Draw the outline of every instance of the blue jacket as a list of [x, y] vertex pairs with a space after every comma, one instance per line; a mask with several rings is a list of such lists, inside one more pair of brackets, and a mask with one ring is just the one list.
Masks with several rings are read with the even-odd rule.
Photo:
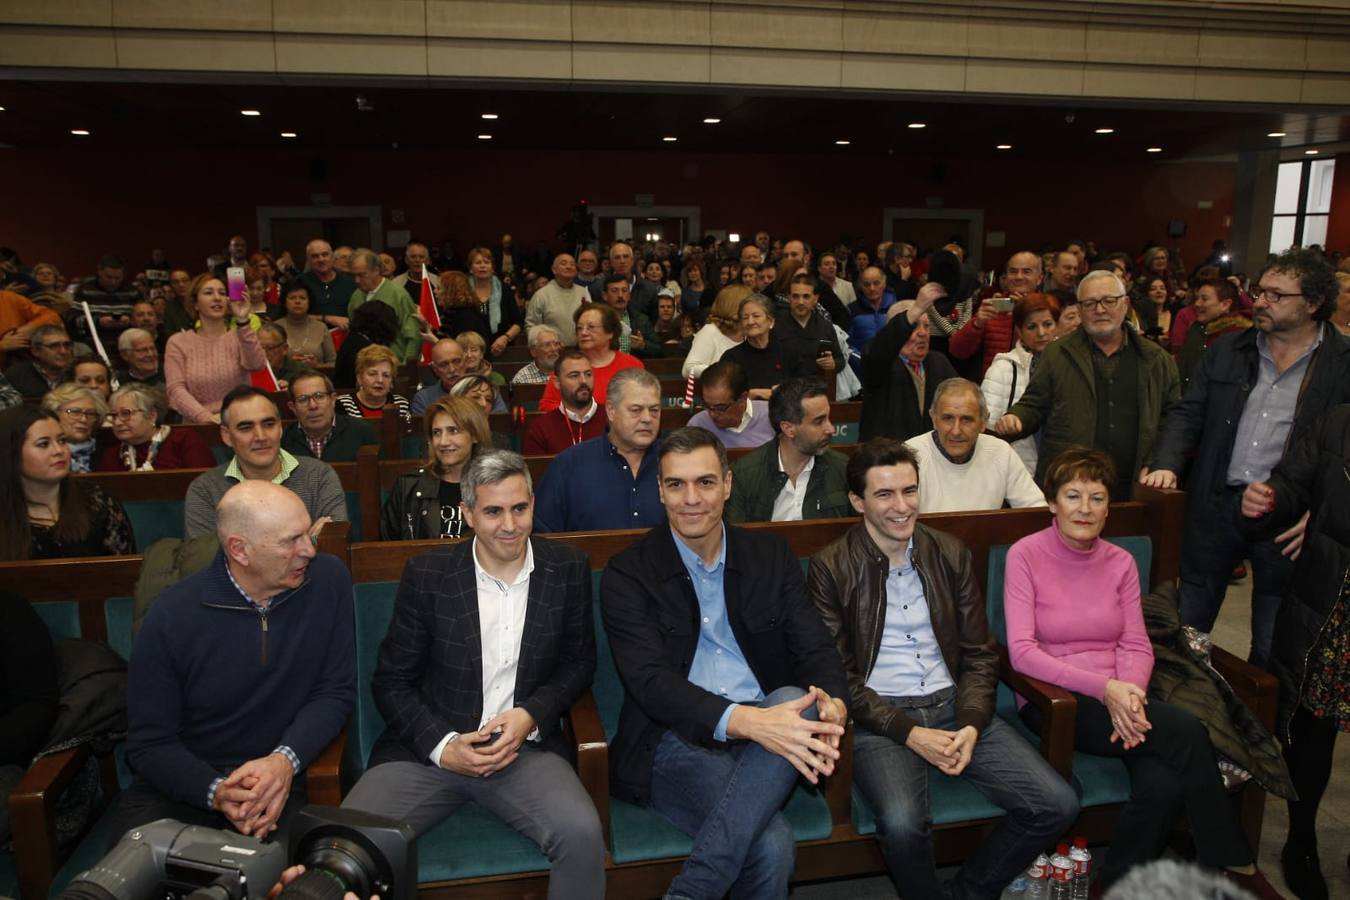
[[344, 727], [356, 701], [356, 685], [352, 587], [349, 573], [336, 557], [323, 553], [312, 559], [303, 585], [272, 599], [264, 617], [232, 585], [222, 551], [209, 566], [164, 591], [148, 612], [131, 654], [128, 692], [128, 760], [139, 778], [175, 801], [205, 808], [210, 783], [249, 760], [266, 756], [280, 745], [289, 746], [306, 767]]
[[859, 299], [848, 307], [851, 317], [848, 342], [853, 351], [860, 356], [874, 337], [885, 327], [887, 320], [887, 311], [896, 302], [894, 294], [888, 290], [883, 293], [880, 309], [875, 310], [863, 299]]
[[647, 450], [635, 480], [626, 461], [610, 441], [607, 433], [563, 450], [550, 464], [538, 489], [534, 517], [534, 531], [541, 532], [608, 530], [650, 527], [667, 522], [666, 513], [659, 496], [658, 440]]

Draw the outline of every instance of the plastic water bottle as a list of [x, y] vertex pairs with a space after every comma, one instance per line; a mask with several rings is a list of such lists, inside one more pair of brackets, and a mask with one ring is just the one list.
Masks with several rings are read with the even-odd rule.
[[1061, 842], [1050, 859], [1050, 870], [1048, 900], [1071, 900], [1071, 896], [1074, 865], [1069, 856], [1069, 845]]
[[1074, 840], [1069, 855], [1073, 863], [1073, 874], [1071, 896], [1072, 900], [1088, 900], [1091, 875], [1092, 855], [1088, 849], [1085, 837], [1077, 836]]
[[1024, 899], [1027, 888], [1027, 878], [1023, 875], [1019, 875], [1008, 885], [1004, 892], [1003, 897], [1008, 898], [1016, 897]]
[[1042, 852], [1028, 868], [1025, 875], [1027, 887], [1025, 897], [1029, 900], [1045, 900], [1048, 890], [1049, 858]]

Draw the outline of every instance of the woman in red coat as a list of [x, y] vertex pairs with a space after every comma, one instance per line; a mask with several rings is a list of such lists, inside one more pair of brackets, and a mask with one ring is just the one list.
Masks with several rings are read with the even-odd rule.
[[117, 440], [102, 451], [95, 464], [94, 471], [152, 471], [158, 469], [207, 468], [217, 465], [210, 446], [191, 428], [173, 428], [161, 424], [167, 412], [167, 399], [158, 388], [132, 381], [111, 394], [110, 404], [113, 434]]

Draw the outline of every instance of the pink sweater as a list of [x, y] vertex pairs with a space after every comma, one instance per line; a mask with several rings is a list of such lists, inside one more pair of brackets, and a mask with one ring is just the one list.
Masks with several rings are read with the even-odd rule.
[[249, 373], [264, 366], [266, 358], [252, 327], [242, 327], [218, 336], [206, 336], [199, 332], [179, 332], [170, 337], [165, 350], [165, 377], [169, 403], [187, 422], [204, 423], [219, 411], [224, 396], [234, 387], [249, 381]]
[[1054, 524], [1017, 542], [1010, 548], [1004, 581], [1004, 605], [1008, 646], [1013, 668], [1022, 673], [1102, 701], [1107, 681], [1113, 677], [1147, 690], [1153, 664], [1153, 650], [1145, 628], [1140, 599], [1141, 593], [1135, 561], [1128, 552], [1099, 538], [1088, 552], [1069, 547]]

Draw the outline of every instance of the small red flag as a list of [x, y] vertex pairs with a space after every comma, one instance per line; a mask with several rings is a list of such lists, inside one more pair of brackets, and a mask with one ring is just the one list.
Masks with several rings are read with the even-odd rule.
[[[442, 324], [431, 287], [427, 268], [424, 263], [421, 283], [419, 301], [419, 311], [430, 327], [433, 332], [440, 328]], [[425, 365], [431, 365], [431, 355], [433, 344], [422, 343], [421, 362]]]
[[250, 372], [250, 381], [252, 385], [266, 392], [271, 393], [279, 392], [281, 388], [269, 363], [265, 360], [264, 368]]

